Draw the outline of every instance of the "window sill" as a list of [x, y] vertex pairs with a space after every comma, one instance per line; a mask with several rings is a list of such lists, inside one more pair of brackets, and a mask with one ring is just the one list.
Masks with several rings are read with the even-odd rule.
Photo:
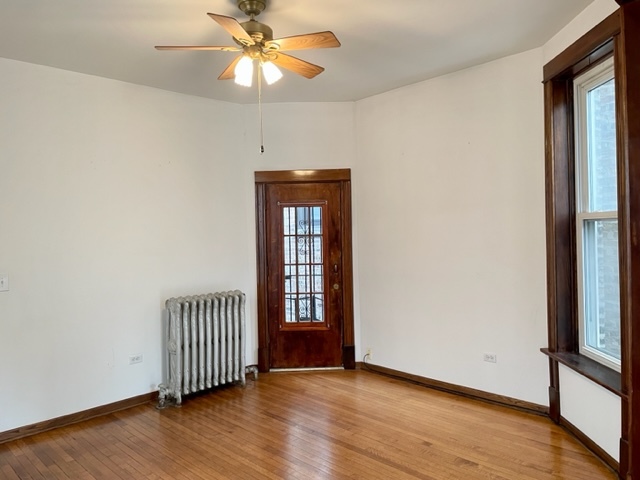
[[541, 352], [565, 366], [582, 375], [604, 388], [624, 399], [628, 396], [622, 392], [622, 383], [621, 374], [589, 358], [579, 354], [567, 352], [552, 352], [547, 348], [541, 348]]

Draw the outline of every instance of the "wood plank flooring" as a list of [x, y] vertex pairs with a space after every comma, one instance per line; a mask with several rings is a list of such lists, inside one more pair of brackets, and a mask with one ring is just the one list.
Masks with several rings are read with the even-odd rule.
[[230, 387], [186, 399], [182, 407], [157, 411], [151, 403], [0, 445], [0, 479], [393, 479], [423, 479], [428, 480], [465, 479], [519, 480], [523, 479], [612, 480], [618, 477], [575, 440], [549, 419], [440, 392], [364, 371], [333, 371], [323, 372], [262, 374], [257, 382], [249, 380], [246, 388]]

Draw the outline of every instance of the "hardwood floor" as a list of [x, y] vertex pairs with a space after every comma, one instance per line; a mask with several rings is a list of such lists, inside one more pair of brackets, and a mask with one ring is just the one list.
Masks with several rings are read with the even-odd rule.
[[0, 445], [0, 479], [224, 479], [354, 479], [481, 479], [504, 480], [536, 479], [591, 480], [614, 479], [618, 477], [575, 440], [545, 417], [533, 415], [432, 390], [364, 371], [333, 371], [325, 372], [262, 374], [257, 382], [249, 381], [246, 388], [234, 387], [221, 389], [185, 400], [183, 407], [157, 411], [151, 403]]

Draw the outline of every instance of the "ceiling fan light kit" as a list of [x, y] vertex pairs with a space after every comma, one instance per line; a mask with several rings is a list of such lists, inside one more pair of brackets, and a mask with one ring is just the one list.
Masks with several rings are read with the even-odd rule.
[[262, 72], [266, 81], [268, 85], [271, 85], [277, 81], [282, 78], [283, 74], [277, 66], [270, 61], [262, 62], [261, 65]]
[[246, 56], [243, 56], [236, 65], [234, 69], [235, 81], [236, 84], [247, 87], [251, 87], [252, 83], [253, 73], [253, 60]]

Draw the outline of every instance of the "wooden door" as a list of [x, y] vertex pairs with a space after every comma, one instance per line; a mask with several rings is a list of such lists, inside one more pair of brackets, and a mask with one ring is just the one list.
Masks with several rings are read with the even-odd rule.
[[344, 365], [351, 369], [355, 363], [352, 352], [353, 338], [351, 261], [350, 242], [345, 256], [344, 185], [341, 181], [272, 182], [264, 184], [259, 191], [258, 253], [259, 277], [263, 275], [264, 285], [259, 281], [259, 316], [266, 316], [262, 319], [263, 327], [258, 329], [268, 338], [259, 338], [261, 348], [260, 365], [261, 371], [273, 368], [333, 367]]

